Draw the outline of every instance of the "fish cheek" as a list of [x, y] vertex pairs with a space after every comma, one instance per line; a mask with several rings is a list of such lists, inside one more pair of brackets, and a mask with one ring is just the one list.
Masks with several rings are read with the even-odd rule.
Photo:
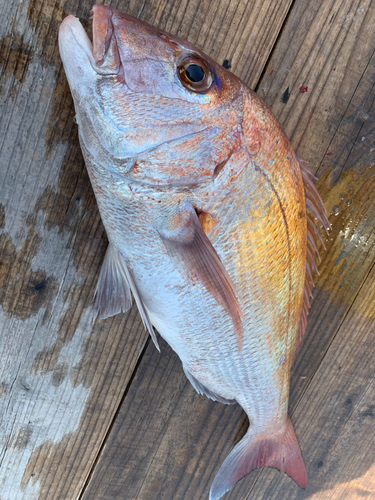
[[138, 156], [137, 163], [137, 168], [132, 170], [131, 174], [137, 180], [158, 185], [194, 185], [212, 179], [216, 165], [224, 159], [230, 152], [230, 146], [226, 137], [227, 130], [217, 127], [207, 127], [207, 128], [170, 141], [166, 141], [149, 152]]

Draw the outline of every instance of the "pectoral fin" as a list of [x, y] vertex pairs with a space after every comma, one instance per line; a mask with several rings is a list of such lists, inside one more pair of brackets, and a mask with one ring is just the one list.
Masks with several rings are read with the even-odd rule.
[[122, 312], [126, 312], [132, 306], [132, 301], [131, 292], [132, 292], [140, 313], [141, 318], [145, 327], [148, 331], [157, 349], [160, 350], [154, 330], [145, 307], [140, 296], [136, 285], [121, 252], [115, 248], [111, 243], [107, 251], [102, 267], [95, 293], [96, 298], [94, 307], [99, 319], [104, 319]]
[[159, 231], [168, 253], [177, 269], [193, 281], [200, 281], [203, 285], [232, 318], [236, 330], [240, 349], [243, 344], [243, 328], [242, 324], [243, 314], [235, 293], [234, 285], [217, 252], [203, 230], [196, 212], [190, 204], [186, 203], [165, 218], [163, 226]]

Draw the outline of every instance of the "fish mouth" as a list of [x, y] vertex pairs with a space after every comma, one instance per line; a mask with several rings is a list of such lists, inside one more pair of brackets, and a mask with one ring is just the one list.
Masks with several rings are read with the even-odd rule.
[[72, 42], [81, 49], [83, 53], [87, 56], [93, 70], [97, 73], [105, 75], [114, 74], [118, 74], [120, 67], [120, 58], [116, 40], [114, 27], [112, 21], [113, 9], [102, 5], [95, 5], [92, 10], [93, 30], [93, 41], [90, 40], [78, 18], [71, 15], [67, 16], [63, 21], [59, 30], [59, 39], [60, 51], [63, 59], [67, 61], [71, 56], [72, 46]]
[[[161, 30], [127, 14], [103, 5], [94, 5], [91, 11], [93, 32], [91, 42], [78, 18], [70, 15], [65, 18], [60, 27], [59, 36], [60, 51], [64, 61], [62, 45], [68, 45], [69, 36], [71, 45], [73, 41], [82, 48], [87, 56], [93, 69], [98, 73], [104, 75], [121, 73], [121, 67], [124, 62], [129, 64], [144, 59], [156, 59], [150, 54], [145, 55], [143, 49], [146, 42], [156, 43], [155, 49], [159, 50], [161, 57], [169, 57], [171, 52], [178, 54], [185, 52], [195, 52], [194, 47], [187, 42], [180, 40], [176, 37], [172, 37]], [[133, 50], [136, 39], [141, 50]], [[165, 45], [162, 50], [157, 39]]]
[[112, 20], [112, 9], [102, 5], [95, 5], [92, 10], [93, 20], [93, 48], [92, 53], [98, 65], [103, 62], [106, 54], [110, 46], [111, 41], [114, 34], [114, 30]]

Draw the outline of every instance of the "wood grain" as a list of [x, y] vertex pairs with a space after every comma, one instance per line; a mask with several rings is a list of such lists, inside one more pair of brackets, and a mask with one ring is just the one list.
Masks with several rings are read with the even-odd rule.
[[[304, 344], [293, 370], [291, 385], [290, 409], [309, 470], [309, 489], [303, 492], [288, 478], [270, 469], [255, 472], [238, 484], [224, 499], [271, 498], [283, 499], [334, 496], [336, 491], [355, 499], [359, 483], [365, 495], [371, 495], [370, 479], [358, 483], [359, 476], [370, 478], [373, 455], [364, 461], [368, 450], [367, 433], [373, 430], [370, 395], [373, 371], [372, 315], [373, 302], [369, 301], [374, 275], [369, 273], [375, 260], [375, 177], [372, 170], [374, 111], [374, 8], [371, 2], [340, 1], [316, 2], [296, 0], [257, 90], [286, 128], [298, 155], [310, 161], [310, 168], [321, 176], [319, 184], [333, 227], [329, 237], [325, 238], [326, 251], [321, 250], [322, 260]], [[182, 370], [174, 354], [163, 345], [161, 359], [150, 345], [98, 461], [82, 499], [183, 499], [208, 498], [209, 487], [224, 458], [246, 431], [248, 422], [238, 406], [225, 407], [198, 396], [184, 380]], [[364, 453], [353, 448], [351, 456], [340, 433], [347, 437], [354, 428], [356, 433], [350, 442], [363, 447]], [[341, 359], [346, 363], [344, 380], [339, 373], [336, 364]], [[356, 422], [362, 407], [366, 418], [366, 426]], [[363, 303], [365, 312], [351, 316], [353, 308]], [[345, 345], [351, 333], [352, 360]], [[353, 462], [348, 468], [347, 455], [352, 457]], [[364, 369], [357, 369], [363, 357]], [[334, 398], [335, 387], [341, 393]]]
[[[332, 181], [337, 182], [342, 171], [358, 164], [373, 165], [372, 151], [374, 142], [372, 132], [374, 121], [373, 116], [374, 89], [375, 5], [369, 0], [335, 0], [311, 2], [304, 0], [297, 0], [284, 28], [282, 36], [271, 57], [259, 86], [259, 94], [271, 108], [287, 133], [298, 155], [308, 161], [311, 170], [321, 175], [328, 169], [334, 166]], [[289, 97], [284, 96], [287, 90]]]
[[[88, 20], [93, 2], [43, 0], [13, 1], [0, 0], [0, 165], [0, 419], [0, 496], [1, 500], [45, 500], [74, 499], [79, 496], [129, 383], [146, 339], [137, 311], [133, 309], [123, 316], [92, 324], [92, 296], [107, 243], [79, 147], [72, 100], [58, 53], [57, 36], [59, 24], [68, 13], [78, 16], [87, 30], [91, 30]], [[252, 85], [257, 84], [292, 0], [276, 2], [256, 0], [248, 1], [134, 1], [106, 2], [113, 7], [122, 9], [192, 41], [220, 62], [224, 62]], [[184, 376], [179, 385], [187, 385]]]

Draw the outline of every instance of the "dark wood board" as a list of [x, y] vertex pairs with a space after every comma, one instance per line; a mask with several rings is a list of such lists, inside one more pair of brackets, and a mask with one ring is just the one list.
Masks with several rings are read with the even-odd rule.
[[[92, 298], [107, 242], [79, 147], [72, 100], [58, 52], [57, 35], [60, 22], [68, 14], [77, 15], [90, 33], [90, 10], [94, 2], [66, 0], [0, 0], [0, 188], [0, 496], [1, 500], [43, 500], [76, 499], [80, 494], [128, 387], [147, 338], [135, 308], [123, 316], [92, 324]], [[156, 2], [106, 2], [192, 41], [220, 62], [230, 66], [251, 85], [257, 85], [292, 1], [214, 1]]]
[[306, 0], [296, 0], [292, 10], [259, 85], [259, 94], [271, 108], [283, 127], [300, 157], [307, 160], [311, 170], [320, 176], [330, 168], [334, 169], [330, 181], [337, 182], [342, 171], [360, 165], [368, 166], [374, 164], [372, 130], [374, 126], [373, 117], [374, 88], [375, 6], [371, 0], [336, 0], [310, 2]]
[[[374, 81], [374, 10], [372, 2], [310, 2], [296, 0], [258, 86], [258, 92], [272, 108], [289, 134], [298, 154], [311, 162], [309, 167], [321, 177], [318, 184], [330, 216], [333, 231], [325, 239], [326, 251], [322, 250], [322, 261], [303, 347], [292, 372], [290, 410], [306, 458], [310, 480], [308, 490], [302, 491], [288, 478], [270, 469], [254, 472], [226, 494], [225, 499], [356, 498], [359, 490], [364, 497], [373, 498], [373, 455], [366, 453], [374, 443], [367, 438], [374, 430], [371, 386], [374, 370], [372, 304], [370, 299], [374, 276], [370, 271], [375, 261], [375, 178], [373, 171]], [[139, 367], [136, 378], [126, 397], [94, 470], [83, 499], [146, 499], [157, 498], [181, 500], [207, 498], [210, 485], [223, 460], [247, 429], [246, 418], [239, 407], [225, 407], [198, 396], [185, 380], [177, 358], [165, 344], [160, 356], [150, 344]], [[341, 382], [336, 364], [342, 357], [347, 361], [345, 380]], [[358, 350], [351, 345], [352, 360], [348, 361], [345, 346], [349, 336]], [[367, 308], [363, 317], [353, 313], [360, 304]], [[344, 440], [348, 438], [365, 452], [354, 450]], [[334, 397], [328, 389], [340, 391], [340, 397]], [[364, 373], [356, 367], [366, 360]], [[361, 407], [367, 422], [361, 425]], [[315, 422], [314, 415], [321, 415], [321, 424]], [[336, 410], [335, 419], [326, 418]], [[352, 461], [348, 467], [347, 455]], [[310, 394], [315, 398], [309, 403]]]

